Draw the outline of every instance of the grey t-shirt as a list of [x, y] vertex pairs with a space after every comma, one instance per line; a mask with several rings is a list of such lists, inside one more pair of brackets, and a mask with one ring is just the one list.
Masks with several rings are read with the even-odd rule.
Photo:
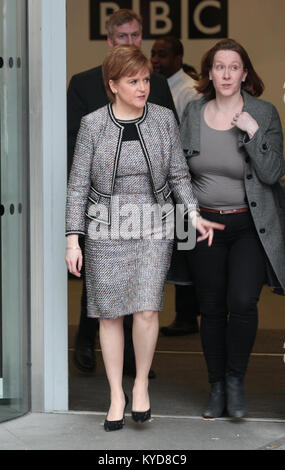
[[228, 130], [216, 130], [208, 126], [204, 118], [205, 104], [201, 111], [200, 155], [192, 157], [188, 159], [188, 163], [192, 177], [193, 187], [200, 206], [220, 210], [234, 209], [247, 207], [244, 183], [244, 168], [245, 154], [244, 150], [238, 148], [238, 134], [239, 130], [235, 127]]

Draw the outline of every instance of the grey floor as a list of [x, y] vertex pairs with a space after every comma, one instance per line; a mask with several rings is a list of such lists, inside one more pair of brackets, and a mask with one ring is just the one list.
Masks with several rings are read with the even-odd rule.
[[[104, 432], [103, 424], [108, 406], [108, 390], [100, 350], [96, 351], [98, 365], [95, 373], [87, 375], [79, 372], [73, 365], [71, 346], [70, 353], [70, 411], [66, 413], [31, 413], [23, 417], [0, 424], [0, 450], [97, 450], [97, 459], [112, 455], [110, 451], [120, 451], [120, 455], [124, 455], [124, 451], [165, 450], [187, 451], [187, 458], [191, 459], [191, 450], [285, 450], [285, 388], [284, 333], [279, 330], [260, 330], [251, 359], [246, 380], [248, 415], [246, 419], [235, 421], [225, 416], [215, 420], [205, 420], [200, 417], [207, 400], [208, 389], [205, 365], [201, 350], [199, 335], [169, 339], [160, 336], [153, 364], [158, 377], [150, 382], [151, 403], [153, 414], [153, 420], [140, 427], [131, 421], [129, 406], [126, 415], [126, 425], [122, 431], [111, 433]], [[125, 390], [131, 395], [132, 379], [124, 378]]]
[[[0, 450], [98, 450], [97, 455], [104, 456], [108, 450], [118, 450], [122, 456], [125, 450], [152, 450], [156, 451], [165, 450], [189, 451], [191, 460], [191, 450], [285, 450], [285, 422], [246, 419], [241, 422], [235, 422], [225, 419], [220, 419], [213, 421], [206, 421], [199, 418], [189, 418], [155, 417], [151, 422], [139, 427], [135, 425], [127, 413], [126, 424], [123, 430], [111, 433], [104, 432], [103, 425], [104, 416], [89, 412], [82, 413], [55, 414], [32, 414], [4, 423], [0, 423]], [[106, 454], [112, 456], [111, 452]]]
[[[153, 368], [157, 374], [157, 378], [150, 381], [151, 406], [154, 414], [165, 416], [194, 417], [200, 417], [207, 400], [209, 390], [207, 380], [207, 375], [204, 358], [202, 354], [199, 334], [177, 338], [166, 338], [160, 335], [153, 363]], [[284, 336], [282, 330], [259, 330], [245, 381], [248, 412], [248, 418], [271, 419], [285, 419], [285, 387]], [[96, 350], [97, 364], [96, 374], [85, 374], [78, 371], [73, 364], [72, 357], [74, 351], [70, 350], [70, 409], [75, 410], [104, 412], [108, 409], [109, 397], [108, 387], [101, 356], [100, 350]], [[133, 379], [124, 376], [124, 385], [126, 393], [131, 396]]]

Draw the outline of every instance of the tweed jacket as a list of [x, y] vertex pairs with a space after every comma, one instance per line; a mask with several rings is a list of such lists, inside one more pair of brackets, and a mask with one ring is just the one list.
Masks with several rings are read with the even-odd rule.
[[[111, 199], [113, 195], [116, 173], [122, 140], [123, 127], [114, 117], [111, 103], [97, 110], [83, 117], [77, 139], [72, 167], [68, 183], [66, 213], [66, 234], [76, 233], [83, 234], [87, 233], [86, 218], [111, 225]], [[148, 167], [150, 180], [154, 197], [159, 207], [169, 208], [166, 212], [161, 212], [162, 219], [175, 210], [172, 195], [177, 204], [184, 204], [185, 211], [190, 208], [196, 209], [198, 204], [192, 190], [191, 179], [181, 144], [178, 126], [171, 110], [152, 103], [145, 104], [142, 117], [136, 123], [140, 142]], [[97, 218], [90, 215], [90, 206], [99, 203], [107, 209]]]
[[[285, 174], [285, 162], [283, 156], [283, 138], [280, 120], [277, 110], [271, 103], [255, 98], [243, 91], [244, 104], [243, 111], [247, 111], [257, 122], [260, 127], [251, 140], [244, 131], [240, 131], [238, 141], [239, 148], [245, 148], [245, 165], [244, 180], [245, 190], [249, 208], [259, 237], [266, 255], [267, 265], [267, 281], [270, 286], [285, 288], [285, 204], [284, 193], [278, 180]], [[181, 136], [184, 152], [187, 158], [199, 158], [200, 146], [200, 115], [202, 106], [208, 101], [203, 96], [200, 100], [189, 103], [184, 113], [181, 126]]]

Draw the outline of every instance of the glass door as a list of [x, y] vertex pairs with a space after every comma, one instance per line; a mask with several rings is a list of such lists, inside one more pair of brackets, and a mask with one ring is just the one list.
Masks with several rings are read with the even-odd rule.
[[1, 196], [0, 207], [0, 421], [7, 420], [25, 413], [29, 410], [29, 320], [29, 271], [28, 226], [29, 216], [28, 193], [28, 138], [29, 134], [28, 123], [28, 79], [27, 56], [27, 0], [0, 0], [0, 123], [1, 129], [0, 140], [0, 192]]

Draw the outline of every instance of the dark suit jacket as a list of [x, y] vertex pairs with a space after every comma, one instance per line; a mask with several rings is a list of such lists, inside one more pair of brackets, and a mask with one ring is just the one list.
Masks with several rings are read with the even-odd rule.
[[[103, 80], [102, 71], [102, 66], [97, 67], [77, 74], [72, 77], [68, 88], [67, 99], [67, 122], [68, 144], [68, 175], [71, 167], [76, 139], [82, 117], [104, 106], [109, 103]], [[170, 90], [166, 79], [162, 76], [152, 72], [151, 77], [150, 95], [148, 101], [171, 109], [174, 113], [177, 120], [178, 118]]]

